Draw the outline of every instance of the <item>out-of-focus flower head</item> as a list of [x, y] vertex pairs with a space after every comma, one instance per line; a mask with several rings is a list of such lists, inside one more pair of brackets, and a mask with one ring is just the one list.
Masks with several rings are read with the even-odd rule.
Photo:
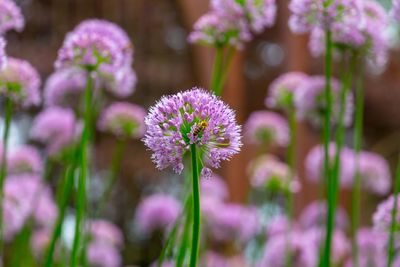
[[124, 67], [115, 71], [113, 70], [109, 71], [105, 70], [101, 71], [98, 75], [99, 80], [103, 83], [105, 88], [111, 93], [117, 97], [122, 98], [130, 96], [134, 92], [137, 81], [137, 77], [135, 71], [130, 67]]
[[268, 237], [274, 236], [275, 235], [279, 235], [287, 233], [291, 230], [289, 229], [296, 230], [297, 228], [297, 224], [291, 223], [286, 216], [282, 215], [277, 215], [279, 216], [275, 216], [268, 221], [266, 229], [266, 233]]
[[381, 155], [371, 152], [363, 151], [360, 155], [359, 161], [360, 167], [359, 171], [361, 176], [362, 186], [369, 191], [379, 195], [386, 195], [390, 191], [391, 187], [391, 178], [390, 169], [388, 163]]
[[7, 97], [11, 99], [15, 104], [20, 105], [25, 108], [32, 106], [36, 106], [40, 104], [40, 93], [39, 88], [41, 83], [39, 74], [32, 66], [30, 63], [24, 60], [8, 57], [6, 67], [0, 71], [0, 94]]
[[212, 267], [229, 267], [229, 263], [227, 258], [220, 254], [216, 252], [212, 251], [207, 251], [203, 256], [201, 260], [203, 264], [203, 266]]
[[4, 0], [0, 1], [0, 35], [4, 35], [7, 31], [14, 30], [18, 31], [18, 32], [22, 31], [25, 25], [25, 21], [20, 8], [21, 7], [17, 6], [15, 2], [11, 0]]
[[289, 72], [282, 75], [277, 78], [270, 84], [267, 98], [265, 100], [265, 105], [270, 108], [290, 109], [294, 107], [294, 94], [297, 89], [308, 79], [307, 75], [301, 72]]
[[[387, 251], [386, 246], [388, 242], [388, 234], [384, 232], [368, 228], [360, 228], [357, 233], [357, 242], [359, 250], [358, 257], [359, 266], [362, 267], [374, 266], [375, 267], [382, 267], [386, 266]], [[347, 267], [353, 267], [352, 260], [348, 260], [344, 266]]]
[[108, 267], [120, 267], [122, 262], [122, 258], [119, 251], [116, 247], [106, 244], [99, 242], [92, 242], [88, 244], [87, 251], [87, 259], [91, 266]]
[[145, 131], [144, 119], [146, 115], [145, 110], [140, 106], [125, 102], [115, 102], [105, 109], [102, 113], [100, 118], [98, 122], [98, 128], [102, 131], [111, 133], [121, 138], [139, 138], [143, 136]]
[[296, 192], [300, 189], [300, 185], [295, 176], [293, 178], [288, 165], [278, 160], [278, 158], [272, 155], [264, 155], [259, 157], [250, 163], [249, 167], [250, 181], [252, 186], [256, 188], [265, 188], [272, 191], [287, 191]]
[[229, 192], [226, 184], [224, 180], [219, 176], [213, 173], [211, 177], [208, 179], [201, 179], [200, 184], [201, 190], [201, 197], [208, 198], [214, 198], [222, 201], [227, 199], [229, 195]]
[[47, 153], [52, 156], [58, 156], [72, 145], [75, 143], [76, 138], [79, 134], [80, 128], [75, 119], [75, 116], [72, 110], [58, 107], [49, 107], [40, 113], [34, 120], [30, 135], [31, 138], [44, 144], [46, 148]]
[[102, 243], [110, 245], [117, 247], [122, 247], [123, 241], [123, 236], [121, 231], [117, 226], [110, 222], [105, 220], [93, 220], [88, 223], [88, 231], [90, 232], [91, 236], [91, 241], [94, 242]]
[[5, 49], [6, 43], [6, 39], [5, 41], [4, 37], [0, 37], [0, 70], [2, 70], [6, 67], [7, 63], [7, 57]]
[[[395, 199], [394, 195], [392, 195], [378, 205], [376, 210], [374, 214], [373, 215], [373, 220], [374, 228], [377, 230], [390, 231], [391, 227], [392, 219], [392, 214], [393, 208], [394, 208], [398, 211], [399, 211], [400, 205], [400, 201], [397, 201], [397, 206], [393, 207], [395, 203]], [[394, 222], [397, 230], [400, 226], [400, 212], [399, 212], [397, 212], [397, 217], [396, 215]]]
[[145, 123], [147, 128], [146, 134], [143, 140], [146, 146], [153, 151], [152, 158], [158, 169], [164, 169], [171, 166], [176, 173], [181, 173], [184, 167], [182, 162], [184, 154], [189, 151], [190, 145], [195, 144], [196, 146], [204, 156], [204, 165], [202, 171], [202, 176], [207, 176], [211, 174], [209, 166], [216, 168], [220, 167], [220, 162], [224, 160], [229, 160], [232, 156], [240, 151], [241, 144], [241, 128], [236, 122], [234, 111], [230, 108], [221, 100], [213, 94], [201, 89], [194, 88], [194, 89], [168, 96], [164, 96], [155, 106], [151, 107], [149, 113], [145, 119]]
[[138, 227], [144, 235], [149, 235], [153, 232], [159, 230], [165, 230], [173, 224], [181, 213], [181, 204], [173, 197], [168, 195], [160, 194], [156, 194], [145, 198], [141, 202], [137, 208], [136, 214], [135, 216]]
[[[303, 229], [320, 228], [322, 229], [326, 225], [327, 207], [326, 203], [323, 201], [315, 201], [308, 205], [302, 212], [299, 218], [299, 224]], [[342, 208], [338, 208], [336, 212], [335, 219], [335, 227], [338, 229], [345, 230], [349, 225], [349, 221], [348, 217], [346, 213]]]
[[289, 132], [288, 125], [286, 119], [277, 113], [272, 112], [268, 111], [256, 111], [251, 113], [244, 126], [244, 132], [246, 139], [250, 143], [257, 145], [261, 145], [265, 144], [272, 145], [277, 145], [285, 147], [289, 141]]
[[244, 244], [256, 235], [260, 230], [259, 216], [257, 212], [256, 208], [243, 206], [236, 204], [230, 204], [219, 202], [215, 202], [212, 209], [208, 209], [206, 213], [203, 212], [205, 221], [204, 225], [209, 238], [217, 242], [227, 243], [232, 242], [236, 242], [239, 244]]
[[[324, 148], [322, 145], [318, 145], [311, 149], [307, 156], [305, 160], [306, 178], [311, 181], [316, 183], [322, 181], [323, 177], [324, 150]], [[355, 156], [353, 150], [347, 147], [343, 147], [341, 150], [340, 159], [340, 183], [343, 187], [347, 188], [351, 188], [353, 184], [355, 171]], [[336, 147], [335, 143], [330, 143], [329, 148], [330, 161], [333, 164], [336, 153]]]
[[292, 13], [289, 22], [289, 26], [292, 31], [296, 33], [305, 33], [310, 31], [315, 28], [320, 28], [324, 30], [330, 29], [330, 30], [343, 25], [347, 26], [347, 20], [349, 16], [355, 13], [360, 14], [361, 8], [360, 1], [356, 0], [331, 0], [328, 6], [328, 1], [322, 0], [290, 0], [289, 8]]
[[76, 100], [82, 95], [86, 85], [87, 73], [83, 70], [79, 68], [72, 67], [59, 70], [50, 75], [45, 84], [44, 89], [44, 101], [46, 106], [54, 106], [71, 107], [78, 110], [80, 102]]
[[256, 33], [260, 33], [267, 28], [272, 26], [275, 22], [277, 10], [276, 0], [249, 0], [244, 2], [245, 17], [247, 18], [251, 30]]
[[400, 22], [400, 1], [398, 0], [392, 0], [392, 4], [391, 15], [396, 21]]
[[[321, 76], [311, 76], [295, 93], [295, 105], [298, 117], [303, 120], [306, 120], [316, 127], [320, 127], [323, 123], [327, 105], [325, 98], [325, 77]], [[340, 84], [337, 80], [333, 79], [331, 80], [332, 102], [332, 114], [331, 112], [332, 123], [337, 123], [339, 119], [340, 109], [341, 104], [340, 101]], [[353, 105], [353, 98], [351, 94], [348, 94], [345, 104], [344, 124], [348, 126], [352, 123]]]
[[44, 228], [40, 228], [42, 229], [35, 230], [32, 235], [31, 240], [31, 247], [34, 254], [37, 258], [42, 258], [51, 240], [52, 233], [51, 229]]
[[8, 174], [20, 174], [24, 173], [39, 174], [42, 172], [42, 165], [43, 163], [39, 153], [36, 148], [27, 145], [21, 147], [14, 151], [10, 154], [7, 162], [8, 166]]

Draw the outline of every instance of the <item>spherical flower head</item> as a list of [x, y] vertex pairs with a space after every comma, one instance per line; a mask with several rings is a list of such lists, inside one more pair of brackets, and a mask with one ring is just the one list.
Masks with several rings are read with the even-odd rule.
[[[324, 148], [322, 145], [318, 145], [311, 149], [307, 156], [305, 160], [306, 178], [310, 181], [315, 183], [323, 181]], [[341, 186], [345, 188], [349, 188], [353, 185], [355, 170], [355, 156], [353, 150], [344, 146], [341, 150], [340, 159], [340, 182]], [[331, 164], [333, 164], [336, 153], [336, 146], [334, 142], [329, 145], [329, 153]]]
[[244, 134], [246, 139], [250, 143], [256, 145], [276, 145], [284, 147], [288, 145], [289, 139], [289, 133], [288, 124], [285, 118], [279, 114], [274, 112], [266, 111], [256, 111], [251, 113], [244, 126]]
[[44, 101], [46, 106], [54, 106], [71, 107], [75, 109], [79, 109], [79, 101], [77, 101], [82, 95], [86, 86], [87, 74], [83, 69], [77, 68], [72, 67], [59, 70], [50, 75], [45, 84], [44, 89]]
[[290, 0], [289, 8], [292, 13], [289, 19], [289, 26], [292, 31], [296, 33], [305, 33], [317, 27], [324, 30], [331, 29], [337, 25], [344, 23], [348, 14], [352, 14], [359, 11], [360, 7], [360, 2], [357, 0], [332, 0], [329, 6], [326, 5], [327, 1], [323, 0]]
[[173, 197], [167, 195], [161, 194], [157, 194], [147, 197], [142, 200], [137, 209], [135, 217], [138, 227], [144, 235], [149, 235], [155, 231], [160, 230], [165, 230], [175, 222], [181, 212], [181, 204]]
[[[316, 127], [320, 127], [323, 123], [327, 105], [325, 98], [325, 77], [321, 76], [312, 76], [295, 92], [295, 105], [299, 119], [306, 120]], [[332, 110], [332, 123], [338, 123], [341, 105], [340, 100], [340, 84], [337, 80], [333, 79], [331, 80]], [[353, 96], [349, 93], [345, 101], [344, 125], [348, 126], [352, 123], [353, 103]]]
[[67, 67], [83, 67], [85, 70], [94, 71], [101, 69], [110, 70], [115, 70], [125, 66], [130, 63], [125, 51], [121, 44], [118, 36], [120, 31], [116, 32], [117, 26], [111, 28], [107, 26], [109, 22], [101, 21], [92, 22], [94, 21], [82, 21], [72, 32], [68, 33], [61, 48], [58, 53], [58, 57], [55, 63], [56, 69]]
[[5, 49], [6, 43], [5, 39], [2, 37], [0, 37], [0, 71], [2, 70], [6, 67], [7, 63], [7, 57]]
[[87, 251], [87, 259], [91, 266], [108, 267], [120, 267], [122, 262], [122, 259], [118, 249], [113, 246], [111, 246], [107, 244], [96, 242], [92, 242], [88, 244]]
[[290, 231], [291, 228], [296, 230], [297, 226], [292, 224], [294, 223], [290, 223], [290, 222], [286, 216], [282, 215], [277, 215], [279, 216], [275, 216], [269, 220], [267, 224], [266, 231], [268, 238], [272, 237], [272, 236], [284, 234]]
[[26, 145], [21, 147], [14, 151], [10, 154], [7, 162], [8, 164], [8, 174], [14, 174], [12, 175], [26, 173], [36, 174], [40, 174], [42, 171], [43, 162], [37, 149], [31, 146]]
[[391, 177], [390, 168], [387, 161], [380, 155], [375, 153], [363, 151], [359, 156], [360, 172], [362, 184], [366, 189], [373, 193], [380, 195], [386, 195], [391, 189]]
[[253, 187], [257, 188], [266, 189], [272, 192], [280, 191], [283, 192], [298, 192], [300, 188], [299, 182], [292, 175], [288, 165], [282, 162], [276, 157], [272, 155], [264, 155], [259, 157], [255, 160], [251, 162], [249, 166], [250, 182]]
[[245, 2], [246, 18], [248, 19], [250, 26], [251, 30], [257, 33], [261, 33], [266, 28], [273, 26], [275, 22], [277, 10], [276, 0], [250, 0]]
[[241, 143], [241, 127], [237, 125], [234, 111], [227, 106], [224, 102], [214, 95], [204, 90], [196, 88], [170, 96], [163, 97], [157, 104], [150, 109], [149, 113], [145, 119], [147, 130], [143, 141], [148, 148], [153, 151], [152, 158], [158, 169], [164, 169], [172, 165], [175, 172], [181, 173], [183, 169], [183, 155], [188, 152], [192, 144], [196, 146], [204, 156], [204, 163], [203, 170], [210, 166], [216, 168], [220, 167], [220, 162], [231, 158], [232, 156], [240, 151]]
[[[400, 203], [400, 201], [397, 202], [397, 206], [394, 207], [395, 198], [392, 194], [391, 196], [379, 204], [374, 214], [373, 215], [373, 220], [374, 228], [377, 230], [385, 231], [389, 232], [391, 228], [392, 216], [393, 207], [398, 211], [399, 211]], [[394, 222], [397, 230], [400, 226], [400, 212], [397, 211], [397, 217], [396, 215]]]
[[130, 66], [125, 67], [115, 70], [114, 69], [108, 70], [103, 69], [98, 73], [98, 77], [101, 82], [103, 82], [105, 89], [117, 97], [122, 98], [127, 97], [133, 94], [137, 82], [137, 78], [136, 74]]
[[100, 118], [98, 122], [98, 126], [99, 130], [106, 132], [112, 133], [120, 138], [139, 138], [143, 136], [145, 131], [144, 119], [146, 115], [145, 110], [140, 106], [125, 102], [116, 102], [111, 105], [105, 109], [102, 113]]
[[92, 240], [93, 242], [93, 240], [97, 243], [102, 243], [117, 247], [121, 247], [123, 243], [123, 236], [121, 231], [117, 226], [110, 222], [105, 220], [99, 220], [101, 219], [97, 220], [93, 220], [88, 223], [88, 231], [90, 232]]
[[290, 109], [294, 107], [294, 93], [301, 85], [303, 83], [308, 79], [308, 75], [301, 72], [289, 72], [282, 75], [277, 78], [270, 84], [267, 97], [265, 100], [265, 105], [270, 108]]
[[3, 0], [1, 1], [0, 2], [0, 35], [4, 35], [7, 31], [11, 30], [15, 30], [19, 32], [23, 30], [25, 23], [25, 21], [20, 8], [18, 7], [14, 1], [10, 0]]
[[220, 202], [215, 202], [214, 205], [215, 208], [204, 214], [206, 231], [208, 234], [209, 238], [217, 242], [227, 243], [234, 242], [238, 242], [238, 244], [244, 244], [256, 235], [260, 230], [259, 216], [256, 209], [257, 208], [244, 206], [237, 204], [227, 204]]
[[392, 3], [391, 16], [398, 22], [400, 22], [400, 0], [393, 0]]
[[[302, 212], [299, 218], [299, 222], [300, 226], [304, 229], [318, 228], [318, 227], [322, 229], [326, 225], [327, 209], [327, 204], [323, 201], [315, 201], [308, 205]], [[349, 225], [349, 221], [348, 217], [346, 213], [343, 209], [339, 207], [336, 212], [335, 219], [335, 225], [337, 229], [345, 230]]]
[[0, 94], [7, 97], [11, 99], [15, 104], [20, 105], [25, 108], [32, 106], [36, 106], [40, 104], [40, 93], [39, 88], [41, 83], [39, 74], [32, 66], [31, 64], [24, 60], [9, 57], [7, 61], [7, 65], [4, 69], [0, 70]]
[[200, 183], [201, 193], [202, 198], [214, 198], [218, 200], [222, 201], [227, 199], [229, 195], [229, 192], [226, 184], [224, 180], [219, 176], [213, 173], [209, 179], [201, 179]]
[[37, 115], [33, 122], [30, 134], [31, 138], [44, 144], [47, 152], [50, 156], [58, 156], [72, 145], [74, 144], [80, 127], [76, 124], [75, 116], [72, 110], [58, 107], [49, 107]]
[[242, 15], [227, 15], [226, 12], [220, 12], [211, 10], [200, 18], [194, 25], [194, 30], [188, 37], [189, 42], [215, 46], [220, 47], [227, 45], [233, 46], [239, 49], [243, 49], [244, 43], [251, 40], [251, 35], [246, 21]]

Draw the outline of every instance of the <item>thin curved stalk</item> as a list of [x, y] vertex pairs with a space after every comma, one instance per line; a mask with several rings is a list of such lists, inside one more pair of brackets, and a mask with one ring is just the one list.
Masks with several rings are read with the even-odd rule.
[[[185, 211], [186, 218], [182, 234], [182, 239], [180, 245], [178, 249], [178, 253], [176, 259], [176, 267], [182, 267], [184, 263], [186, 256], [186, 252], [189, 245], [190, 239], [190, 226], [192, 222], [192, 213], [193, 215], [192, 209], [188, 208]], [[192, 196], [190, 196], [189, 199], [189, 207], [192, 205]]]
[[213, 94], [220, 95], [221, 93], [221, 89], [219, 88], [220, 80], [222, 76], [223, 68], [223, 47], [219, 46], [216, 47], [215, 56], [213, 70], [211, 81], [211, 90], [215, 93]]
[[192, 183], [193, 211], [193, 220], [192, 237], [192, 241], [190, 261], [190, 267], [196, 267], [197, 265], [199, 251], [200, 231], [200, 198], [199, 177], [199, 173], [198, 156], [196, 150], [196, 145], [191, 143], [190, 148], [191, 152], [192, 168], [192, 173], [193, 179]]
[[394, 201], [392, 209], [391, 217], [391, 221], [390, 232], [388, 243], [387, 258], [387, 267], [392, 267], [394, 258], [396, 253], [395, 246], [395, 234], [397, 226], [396, 217], [397, 219], [398, 210], [397, 212], [398, 206], [398, 197], [400, 189], [400, 155], [396, 171], [395, 183], [394, 188]]

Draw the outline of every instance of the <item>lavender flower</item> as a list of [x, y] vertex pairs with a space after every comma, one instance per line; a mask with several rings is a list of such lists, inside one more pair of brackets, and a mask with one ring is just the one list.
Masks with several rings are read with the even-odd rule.
[[[324, 113], [326, 112], [325, 89], [325, 78], [322, 76], [313, 76], [308, 79], [308, 81], [302, 84], [301, 88], [295, 92], [295, 104], [298, 116], [300, 119], [309, 121], [314, 126], [319, 127], [322, 123], [324, 119]], [[332, 113], [332, 123], [337, 123], [340, 112], [340, 84], [336, 79], [331, 80], [333, 108]], [[344, 124], [348, 127], [352, 121], [353, 105], [352, 100], [353, 99], [351, 94], [349, 94], [345, 102], [345, 107]]]
[[44, 228], [38, 230], [37, 231], [36, 229], [32, 235], [31, 240], [31, 247], [34, 254], [37, 258], [42, 258], [50, 242], [51, 237], [52, 233], [51, 230]]
[[234, 112], [222, 101], [214, 95], [201, 89], [194, 88], [194, 89], [179, 93], [175, 95], [164, 97], [154, 106], [151, 109], [145, 120], [147, 128], [146, 134], [143, 140], [146, 146], [153, 151], [152, 158], [158, 168], [162, 169], [172, 166], [175, 172], [181, 173], [184, 167], [182, 162], [184, 154], [188, 151], [191, 144], [196, 144], [204, 156], [203, 174], [208, 170], [207, 166], [218, 168], [222, 160], [227, 160], [235, 154], [239, 152], [241, 145], [240, 137], [241, 128], [236, 123]]
[[179, 202], [174, 198], [170, 196], [161, 194], [156, 194], [143, 199], [137, 208], [136, 214], [135, 216], [137, 224], [142, 233], [148, 235], [157, 230], [164, 230], [175, 222], [179, 215], [181, 211], [181, 206]]
[[50, 107], [38, 114], [34, 121], [30, 134], [31, 138], [45, 144], [47, 153], [52, 156], [57, 156], [70, 147], [74, 142], [79, 133], [80, 129], [77, 124], [75, 118], [73, 111], [71, 110], [58, 107]]
[[40, 94], [39, 90], [40, 84], [40, 79], [39, 75], [35, 69], [31, 65], [31, 64], [24, 60], [9, 57], [8, 59], [6, 68], [0, 70], [0, 94], [1, 94], [9, 98], [18, 105], [22, 105], [24, 108], [41, 104], [40, 103]]
[[146, 115], [145, 110], [141, 107], [130, 103], [122, 102], [116, 102], [111, 105], [103, 111], [98, 123], [98, 129], [105, 132], [109, 132], [121, 138], [139, 138], [143, 136], [145, 131], [144, 119]]
[[202, 179], [200, 182], [201, 190], [201, 196], [205, 198], [214, 198], [221, 201], [225, 200], [228, 198], [229, 194], [227, 186], [225, 182], [222, 178], [215, 174], [212, 174], [210, 178], [211, 179]]
[[[307, 177], [310, 181], [315, 182], [319, 182], [323, 177], [324, 147], [320, 145], [317, 145], [309, 152], [305, 160], [305, 166]], [[354, 152], [350, 149], [344, 146], [341, 151], [340, 158], [340, 183], [344, 188], [349, 188], [353, 185], [355, 169], [355, 159]], [[332, 165], [333, 164], [335, 155], [336, 146], [333, 142], [329, 146], [329, 152]]]
[[[377, 209], [373, 215], [373, 220], [374, 228], [377, 230], [389, 231], [391, 227], [392, 217], [393, 206], [394, 206], [395, 199], [393, 195], [391, 195], [391, 196], [382, 202], [378, 205]], [[397, 230], [400, 225], [400, 212], [398, 212], [394, 222]], [[398, 211], [399, 211], [400, 204], [400, 201], [397, 202], [398, 206], [394, 208]]]
[[289, 139], [289, 134], [288, 125], [286, 119], [280, 115], [276, 113], [267, 111], [254, 111], [249, 117], [244, 127], [245, 136], [249, 143], [257, 145], [261, 145], [266, 144], [270, 145], [276, 144], [284, 147], [288, 145]]
[[88, 245], [87, 250], [87, 258], [89, 263], [94, 266], [105, 267], [120, 267], [122, 262], [122, 259], [120, 254], [117, 248], [114, 247], [106, 244], [96, 242], [92, 242]]
[[0, 37], [0, 71], [2, 70], [6, 67], [7, 63], [7, 57], [5, 49], [6, 43], [5, 39], [2, 37]]
[[[326, 226], [327, 207], [326, 203], [322, 201], [315, 201], [308, 205], [302, 212], [300, 216], [299, 221], [300, 226], [304, 229], [318, 228], [322, 228]], [[342, 208], [338, 208], [336, 212], [335, 221], [335, 225], [337, 229], [345, 230], [349, 225], [349, 221], [348, 217], [346, 213]]]
[[93, 241], [110, 245], [117, 247], [121, 247], [123, 243], [123, 237], [122, 233], [119, 228], [110, 222], [105, 220], [93, 220], [88, 223], [88, 230], [90, 233]]
[[59, 70], [53, 73], [47, 80], [44, 87], [44, 101], [46, 106], [53, 106], [72, 107], [75, 109], [79, 109], [79, 101], [77, 101], [82, 95], [86, 85], [87, 76], [86, 72], [79, 68], [74, 68], [73, 67]]
[[253, 32], [260, 33], [266, 28], [273, 26], [275, 22], [277, 10], [276, 1], [274, 0], [250, 0], [245, 2], [244, 6], [246, 17], [251, 29]]
[[42, 166], [43, 162], [37, 149], [31, 146], [22, 146], [16, 150], [11, 153], [8, 160], [8, 173], [13, 175], [18, 174], [27, 173], [36, 174], [40, 174], [42, 171]]
[[294, 107], [294, 92], [309, 78], [306, 74], [299, 72], [289, 72], [282, 75], [277, 78], [271, 83], [269, 87], [268, 96], [265, 100], [265, 106], [272, 108], [278, 108], [289, 109]]
[[250, 181], [252, 186], [258, 188], [266, 188], [272, 191], [278, 190], [287, 191], [297, 192], [299, 190], [300, 186], [299, 182], [292, 176], [289, 167], [284, 163], [278, 160], [279, 159], [272, 155], [263, 155], [258, 158], [251, 163], [249, 167]]
[[11, 30], [15, 30], [19, 32], [23, 30], [25, 23], [25, 21], [20, 9], [13, 0], [3, 0], [1, 1], [0, 2], [0, 35], [4, 35], [7, 31]]
[[391, 15], [396, 21], [400, 22], [400, 1], [398, 0], [392, 0], [392, 4]]
[[136, 73], [134, 72], [132, 68], [128, 67], [124, 67], [117, 70], [113, 70], [109, 71], [103, 70], [99, 73], [99, 79], [103, 82], [106, 89], [111, 93], [116, 96], [121, 98], [130, 96], [134, 91], [137, 81]]
[[275, 216], [268, 221], [267, 226], [267, 234], [268, 238], [269, 238], [275, 235], [281, 235], [287, 233], [287, 232], [291, 230], [289, 229], [296, 230], [298, 227], [296, 223], [290, 223], [290, 222], [286, 216], [282, 215], [277, 215], [279, 216]]
[[391, 178], [390, 169], [388, 164], [386, 160], [378, 154], [364, 151], [360, 155], [360, 172], [362, 184], [363, 187], [372, 192], [379, 195], [386, 195], [390, 191], [391, 187]]

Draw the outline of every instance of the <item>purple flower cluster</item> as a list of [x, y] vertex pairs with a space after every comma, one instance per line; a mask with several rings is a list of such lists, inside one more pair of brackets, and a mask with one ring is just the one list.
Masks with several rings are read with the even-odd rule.
[[88, 223], [89, 228], [88, 230], [90, 234], [91, 238], [90, 242], [87, 248], [87, 257], [90, 264], [95, 266], [104, 267], [117, 267], [121, 266], [122, 260], [119, 251], [123, 244], [123, 237], [121, 231], [113, 224], [107, 221], [103, 220], [95, 220]]
[[390, 192], [392, 183], [392, 179], [390, 169], [388, 163], [381, 155], [374, 153], [364, 151], [359, 155], [360, 173], [363, 187], [367, 189], [367, 190], [376, 194], [384, 196]]
[[294, 96], [297, 90], [298, 91], [302, 84], [308, 80], [308, 75], [301, 72], [289, 72], [281, 75], [272, 82], [269, 87], [267, 99], [266, 97], [265, 101], [265, 105], [270, 108], [274, 108], [289, 109], [294, 107]]
[[7, 57], [5, 49], [6, 45], [6, 40], [2, 37], [0, 37], [0, 71], [4, 69], [6, 67], [7, 63]]
[[203, 174], [211, 172], [207, 167], [208, 165], [218, 169], [222, 160], [228, 160], [230, 157], [239, 152], [241, 145], [241, 127], [237, 125], [234, 112], [224, 102], [214, 95], [202, 89], [194, 89], [169, 96], [164, 96], [155, 106], [151, 107], [149, 113], [145, 119], [147, 130], [143, 141], [148, 148], [153, 151], [152, 158], [158, 169], [164, 169], [170, 166], [178, 173], [181, 173], [184, 167], [182, 162], [184, 154], [189, 150], [191, 144], [195, 144], [204, 156]]
[[27, 174], [40, 174], [42, 171], [43, 162], [37, 149], [31, 146], [26, 145], [19, 148], [11, 153], [7, 161], [8, 167], [8, 173], [14, 175], [26, 173]]
[[[400, 201], [397, 202], [397, 206], [395, 207], [394, 208], [395, 199], [393, 195], [389, 197], [384, 201], [379, 204], [374, 214], [373, 215], [373, 220], [374, 228], [378, 230], [388, 231], [389, 232], [391, 226], [392, 218], [392, 214], [393, 208], [399, 210], [400, 206]], [[394, 222], [397, 230], [400, 225], [400, 212], [397, 212], [397, 215]]]
[[286, 147], [289, 141], [289, 133], [288, 124], [286, 119], [277, 113], [266, 111], [256, 111], [251, 113], [244, 126], [244, 134], [249, 143], [257, 145], [276, 145]]
[[279, 159], [272, 155], [263, 155], [258, 158], [252, 162], [249, 167], [250, 181], [252, 186], [258, 188], [265, 188], [270, 189], [274, 191], [277, 190], [296, 192], [298, 192], [300, 188], [300, 184], [291, 174], [289, 167], [284, 163], [278, 160]]
[[25, 23], [25, 21], [20, 8], [19, 8], [13, 0], [3, 0], [1, 1], [0, 2], [0, 35], [4, 35], [7, 31], [11, 30], [22, 31], [24, 27]]
[[102, 131], [111, 133], [121, 138], [139, 138], [143, 136], [145, 131], [144, 119], [146, 115], [145, 111], [142, 107], [132, 104], [124, 102], [115, 102], [103, 111], [100, 118], [98, 122], [98, 128]]
[[168, 195], [162, 194], [155, 194], [150, 196], [143, 199], [137, 208], [135, 217], [137, 225], [141, 232], [145, 235], [149, 235], [155, 231], [160, 230], [165, 230], [173, 224], [181, 213], [181, 204], [173, 197]]
[[50, 230], [57, 216], [57, 208], [52, 196], [50, 189], [42, 182], [39, 176], [23, 174], [25, 175], [8, 176], [5, 182], [4, 189], [3, 216], [4, 220], [4, 232], [7, 240], [12, 239], [15, 234], [20, 231], [27, 221], [28, 219], [32, 218], [38, 226]]
[[[296, 92], [294, 101], [298, 117], [303, 120], [309, 121], [312, 125], [317, 126], [322, 125], [327, 106], [325, 99], [325, 78], [322, 76], [311, 76], [307, 82], [302, 83], [302, 85]], [[340, 109], [341, 105], [340, 100], [340, 83], [334, 79], [331, 82], [333, 107], [332, 114], [332, 123], [337, 123], [339, 119]], [[346, 99], [345, 106], [344, 125], [348, 126], [352, 123], [353, 103], [353, 99], [351, 94], [349, 94]]]
[[7, 60], [7, 64], [5, 68], [0, 71], [0, 94], [1, 94], [11, 99], [15, 104], [20, 105], [25, 108], [32, 106], [36, 106], [40, 104], [40, 93], [39, 88], [41, 83], [40, 78], [38, 73], [31, 65], [31, 64], [24, 60], [9, 57]]
[[393, 0], [392, 2], [392, 6], [391, 13], [392, 17], [397, 21], [400, 22], [400, 1], [398, 0]]
[[201, 192], [201, 196], [205, 198], [214, 199], [222, 201], [227, 200], [229, 194], [227, 186], [223, 180], [222, 178], [215, 174], [211, 174], [213, 175], [208, 179], [201, 179], [200, 184]]
[[37, 115], [33, 123], [30, 134], [32, 139], [43, 143], [46, 147], [47, 153], [51, 156], [58, 156], [68, 148], [75, 142], [76, 138], [80, 134], [81, 128], [80, 124], [76, 122], [75, 116], [72, 110], [59, 107], [49, 107]]
[[270, 27], [274, 24], [276, 15], [276, 5], [275, 0], [251, 0], [247, 1], [225, 0], [212, 0], [209, 12], [202, 16], [194, 25], [194, 30], [189, 37], [189, 42], [201, 43], [220, 47], [227, 45], [235, 46], [239, 48], [243, 47], [243, 43], [251, 40], [251, 32], [260, 33], [266, 28]]

